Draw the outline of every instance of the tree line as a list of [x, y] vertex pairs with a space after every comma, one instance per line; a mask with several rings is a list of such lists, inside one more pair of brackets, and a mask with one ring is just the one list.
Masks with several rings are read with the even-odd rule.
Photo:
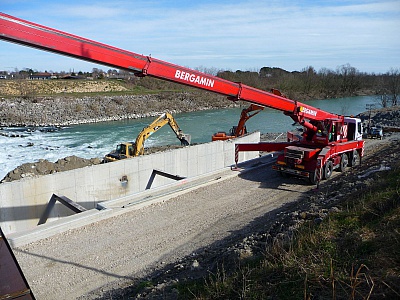
[[[308, 66], [299, 71], [287, 71], [283, 69], [275, 67], [263, 67], [258, 71], [245, 71], [239, 70], [235, 71], [219, 70], [215, 68], [207, 68], [201, 67], [196, 70], [225, 79], [234, 82], [239, 82], [259, 89], [268, 91], [273, 88], [279, 90], [289, 98], [301, 100], [333, 98], [360, 95], [381, 95], [381, 103], [382, 107], [398, 105], [399, 92], [400, 88], [400, 68], [392, 68], [387, 72], [383, 74], [372, 74], [361, 72], [349, 64], [345, 64], [336, 68], [336, 70], [325, 68], [316, 71], [314, 67]], [[100, 79], [120, 79], [125, 81], [131, 87], [142, 87], [152, 90], [181, 90], [188, 89], [179, 84], [148, 77], [140, 78], [135, 76], [127, 71], [112, 69], [105, 71], [97, 68], [93, 68], [92, 72], [77, 72], [75, 73], [83, 78]], [[26, 78], [28, 74], [38, 72], [31, 69], [25, 69], [18, 72], [14, 72], [14, 78]], [[67, 72], [59, 72], [63, 75]]]
[[313, 67], [309, 66], [299, 71], [291, 72], [278, 68], [265, 67], [261, 68], [259, 72], [241, 71], [232, 72], [228, 71], [219, 72], [217, 76], [231, 81], [240, 82], [260, 89], [267, 90], [274, 88], [278, 89], [287, 95], [290, 99], [303, 99], [301, 100], [333, 98], [360, 95], [383, 95], [386, 102], [384, 106], [397, 105], [398, 101], [400, 86], [400, 69], [392, 69], [386, 73], [377, 75], [360, 72], [355, 68], [347, 64], [337, 68], [336, 70], [331, 70], [326, 68], [316, 71]]
[[[290, 72], [280, 68], [274, 67], [264, 67], [257, 71], [231, 71], [202, 68], [196, 70], [225, 79], [234, 82], [239, 82], [263, 90], [269, 91], [273, 88], [279, 90], [289, 98], [301, 100], [322, 99], [362, 95], [381, 95], [382, 107], [398, 105], [399, 92], [400, 88], [400, 69], [393, 68], [383, 74], [372, 74], [361, 72], [349, 64], [345, 64], [334, 70], [323, 68], [317, 72], [311, 65], [299, 71]], [[174, 85], [177, 89], [183, 89], [179, 85], [155, 79], [143, 78], [135, 83], [151, 89], [161, 89], [165, 88], [173, 89]]]

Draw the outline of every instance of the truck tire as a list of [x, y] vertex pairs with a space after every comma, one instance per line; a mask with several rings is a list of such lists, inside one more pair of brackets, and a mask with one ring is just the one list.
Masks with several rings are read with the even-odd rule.
[[358, 165], [359, 161], [359, 156], [357, 150], [354, 150], [354, 151], [350, 153], [349, 161], [348, 165], [351, 167], [354, 167]]
[[328, 160], [325, 165], [324, 168], [324, 177], [325, 179], [329, 179], [331, 177], [333, 170], [333, 164], [331, 160]]
[[345, 170], [348, 165], [348, 157], [346, 153], [343, 153], [341, 156], [341, 160], [339, 166], [339, 170], [340, 172], [344, 172]]

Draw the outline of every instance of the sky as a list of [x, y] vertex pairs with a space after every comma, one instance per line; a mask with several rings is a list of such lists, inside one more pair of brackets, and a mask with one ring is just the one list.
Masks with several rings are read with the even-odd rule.
[[[0, 11], [13, 16], [140, 54], [147, 55], [178, 65], [201, 70], [259, 71], [261, 67], [278, 67], [290, 71], [300, 71], [310, 66], [316, 70], [327, 69], [335, 70], [339, 67], [348, 64], [361, 72], [377, 74], [400, 68], [400, 0], [338, 0], [334, 1], [310, 0], [244, 0], [240, 1], [224, 0], [177, 0], [173, 1], [139, 0], [80, 1], [68, 0], [47, 1], [23, 0], [1, 0]], [[13, 71], [28, 68], [39, 71], [76, 71], [90, 71], [94, 68], [100, 68], [106, 71], [110, 68], [0, 40], [0, 71]]]

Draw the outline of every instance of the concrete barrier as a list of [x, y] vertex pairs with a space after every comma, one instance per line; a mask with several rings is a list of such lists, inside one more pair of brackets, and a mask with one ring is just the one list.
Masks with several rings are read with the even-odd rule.
[[[235, 143], [260, 142], [260, 133], [256, 132], [237, 139], [233, 141], [219, 141], [196, 145], [104, 164], [77, 169], [69, 171], [31, 178], [27, 178], [17, 181], [0, 184], [0, 225], [5, 235], [37, 228], [39, 220], [43, 214], [52, 195], [65, 196], [74, 201], [88, 210], [95, 209], [98, 203], [131, 195], [145, 191], [154, 169], [165, 173], [182, 177], [190, 178], [221, 169], [234, 164], [235, 152]], [[61, 219], [74, 213], [58, 202], [50, 213], [47, 223]], [[152, 189], [173, 183], [174, 179], [157, 175], [151, 183]], [[239, 162], [245, 161], [258, 157], [258, 152], [241, 152], [239, 156]]]

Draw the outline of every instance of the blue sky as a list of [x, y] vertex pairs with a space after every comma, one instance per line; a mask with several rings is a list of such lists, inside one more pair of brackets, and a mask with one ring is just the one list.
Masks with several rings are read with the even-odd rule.
[[[78, 1], [68, 0], [47, 1], [1, 0], [0, 11], [27, 20], [144, 55], [148, 55], [165, 61], [195, 69], [238, 70], [258, 71], [262, 67], [278, 67], [291, 71], [299, 71], [308, 66], [313, 66], [318, 72], [322, 67], [334, 70], [341, 65], [349, 64], [362, 72], [375, 73], [385, 73], [392, 68], [400, 68], [400, 0], [378, 0], [374, 1], [344, 0], [331, 1], [259, 0], [227, 1], [223, 0], [171, 1], [140, 0]], [[40, 71], [90, 71], [95, 67], [108, 71], [109, 67], [96, 65], [70, 58], [0, 41], [0, 70], [8, 70], [30, 68]]]

